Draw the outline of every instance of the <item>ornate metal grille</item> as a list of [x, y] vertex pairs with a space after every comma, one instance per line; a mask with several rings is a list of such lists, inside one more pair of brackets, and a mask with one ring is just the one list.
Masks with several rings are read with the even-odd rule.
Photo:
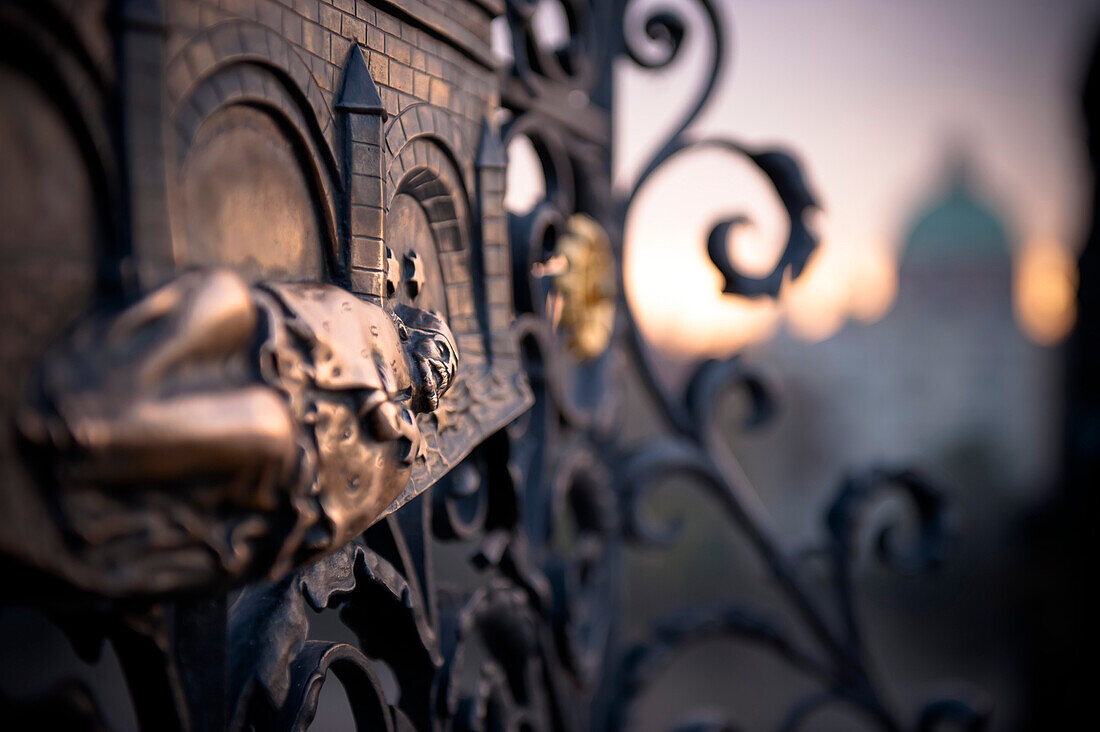
[[[765, 384], [736, 360], [703, 364], [682, 400], [662, 386], [623, 292], [621, 235], [634, 196], [667, 159], [702, 146], [749, 159], [771, 180], [790, 217], [790, 239], [772, 274], [758, 279], [740, 273], [724, 253], [729, 220], [714, 226], [708, 249], [729, 293], [774, 298], [784, 277], [798, 277], [816, 243], [802, 216], [816, 204], [791, 155], [693, 135], [692, 125], [711, 97], [728, 56], [714, 0], [694, 0], [709, 22], [713, 61], [698, 97], [623, 198], [611, 188], [611, 64], [621, 56], [650, 69], [670, 63], [690, 38], [675, 8], [632, 13], [624, 0], [561, 0], [569, 39], [552, 49], [536, 35], [534, 0], [130, 1], [116, 3], [6, 2], [0, 8], [2, 80], [24, 146], [10, 156], [31, 172], [26, 217], [46, 217], [51, 196], [68, 195], [77, 229], [38, 228], [28, 243], [3, 238], [4, 256], [29, 243], [37, 258], [24, 272], [35, 311], [12, 312], [36, 325], [7, 355], [14, 374], [34, 374], [32, 393], [6, 390], [4, 407], [16, 424], [4, 453], [2, 551], [10, 578], [4, 601], [42, 607], [89, 660], [108, 642], [120, 659], [140, 727], [147, 730], [305, 729], [314, 718], [323, 683], [343, 685], [358, 729], [576, 729], [629, 727], [633, 701], [679, 644], [719, 634], [751, 640], [818, 680], [821, 689], [789, 710], [783, 728], [795, 729], [824, 704], [850, 704], [883, 729], [911, 728], [883, 697], [862, 642], [851, 578], [852, 537], [863, 507], [882, 490], [898, 489], [914, 503], [921, 528], [916, 545], [901, 548], [887, 528], [879, 545], [885, 562], [911, 569], [939, 562], [944, 531], [941, 494], [908, 470], [873, 469], [844, 481], [826, 517], [834, 608], [809, 593], [714, 425], [719, 392], [742, 388], [753, 401], [752, 425], [769, 418]], [[746, 607], [688, 611], [657, 626], [651, 643], [626, 648], [616, 634], [623, 544], [668, 539], [642, 511], [647, 488], [673, 471], [692, 476], [751, 541], [808, 633], [795, 634]], [[47, 700], [3, 700], [9, 726], [101, 728], [98, 705], [85, 687], [68, 684]], [[667, 425], [667, 436], [629, 451], [615, 437], [622, 364], [636, 371]], [[509, 216], [503, 206], [506, 146], [519, 136], [530, 138], [545, 172], [545, 198], [525, 216]], [[984, 713], [959, 698], [927, 704], [914, 726], [924, 730], [945, 719], [978, 728]], [[490, 21], [506, 18], [514, 62], [498, 76], [489, 51]], [[323, 635], [336, 615], [355, 642]], [[53, 267], [65, 279], [64, 296], [50, 288]], [[57, 169], [78, 182], [65, 190]]]

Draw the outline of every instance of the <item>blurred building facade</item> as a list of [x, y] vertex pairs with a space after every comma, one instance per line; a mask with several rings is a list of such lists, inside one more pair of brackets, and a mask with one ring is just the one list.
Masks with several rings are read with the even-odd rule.
[[789, 394], [774, 435], [754, 438], [744, 457], [756, 470], [762, 491], [768, 486], [810, 486], [852, 467], [869, 463], [913, 464], [944, 476], [965, 491], [996, 492], [1011, 500], [1037, 501], [1052, 487], [1059, 455], [1058, 398], [1060, 385], [1058, 349], [1036, 345], [1025, 336], [1013, 316], [1013, 225], [983, 193], [981, 174], [960, 150], [949, 152], [939, 189], [916, 207], [900, 252], [897, 299], [889, 313], [875, 324], [849, 322], [837, 335], [819, 343], [806, 343], [783, 333], [747, 354], [749, 360], [777, 374], [780, 388]]

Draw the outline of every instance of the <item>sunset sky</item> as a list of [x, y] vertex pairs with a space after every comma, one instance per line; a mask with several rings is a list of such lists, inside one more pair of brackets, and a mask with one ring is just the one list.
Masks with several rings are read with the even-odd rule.
[[[897, 259], [915, 212], [945, 186], [951, 153], [965, 155], [979, 194], [1005, 221], [1015, 249], [1017, 312], [1021, 328], [1040, 343], [1059, 343], [1073, 321], [1074, 257], [1086, 224], [1087, 172], [1084, 161], [1079, 95], [1090, 48], [1100, 33], [1100, 2], [1074, 0], [714, 0], [724, 19], [728, 58], [714, 95], [691, 131], [698, 136], [730, 137], [751, 148], [783, 147], [798, 156], [823, 211], [813, 220], [823, 242], [805, 276], [785, 289], [779, 304], [720, 295], [721, 276], [705, 256], [705, 239], [713, 222], [737, 214], [749, 215], [754, 225], [739, 230], [731, 245], [734, 260], [748, 273], [769, 270], [786, 238], [786, 217], [766, 180], [748, 161], [709, 150], [677, 157], [642, 189], [626, 225], [627, 290], [644, 329], [655, 344], [686, 356], [725, 355], [772, 336], [781, 326], [810, 341], [828, 338], [851, 319], [873, 322], [888, 312], [895, 294]], [[712, 59], [713, 45], [699, 5], [691, 0], [635, 0], [630, 11], [643, 19], [646, 9], [671, 4], [682, 8], [690, 22], [687, 40], [675, 64], [653, 73], [622, 59], [616, 69], [615, 182], [623, 192], [694, 99]], [[515, 142], [510, 150], [509, 206], [524, 211], [537, 202], [542, 190], [529, 184], [537, 165], [533, 150]], [[551, 0], [543, 0], [538, 15], [546, 43], [566, 41], [564, 17]]]
[[[1079, 0], [728, 0], [721, 2], [732, 55], [714, 96], [694, 129], [701, 134], [732, 136], [750, 146], [782, 145], [798, 154], [825, 212], [820, 224], [826, 246], [816, 264], [819, 282], [803, 284], [801, 299], [813, 302], [808, 320], [791, 307], [794, 330], [812, 339], [828, 336], [848, 317], [876, 318], [892, 299], [892, 264], [914, 211], [942, 184], [950, 146], [963, 145], [971, 158], [982, 193], [1003, 213], [1020, 252], [1036, 242], [1073, 249], [1082, 238], [1086, 184], [1078, 99], [1087, 54], [1100, 25], [1100, 4]], [[783, 318], [774, 306], [742, 304], [705, 286], [684, 290], [660, 285], [670, 280], [717, 284], [717, 274], [704, 256], [704, 237], [715, 218], [746, 211], [758, 224], [733, 245], [745, 267], [766, 267], [785, 235], [785, 221], [763, 178], [743, 161], [701, 152], [673, 163], [647, 186], [629, 223], [627, 268], [632, 298], [655, 341], [673, 347], [723, 354], [772, 332]], [[617, 71], [616, 181], [626, 186], [682, 108], [712, 50], [708, 42], [686, 43], [680, 62], [660, 73], [645, 72], [623, 61]], [[685, 325], [685, 315], [705, 312], [703, 322]], [[1028, 261], [1063, 263], [1071, 258], [1032, 257]], [[636, 10], [654, 3], [636, 0]]]

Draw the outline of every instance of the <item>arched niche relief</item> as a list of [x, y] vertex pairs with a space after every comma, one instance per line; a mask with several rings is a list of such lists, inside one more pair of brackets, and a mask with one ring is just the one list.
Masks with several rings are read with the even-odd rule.
[[471, 266], [470, 207], [457, 170], [444, 148], [434, 139], [422, 135], [409, 141], [399, 151], [389, 166], [391, 185], [385, 212], [386, 256], [390, 261], [387, 269], [386, 296], [388, 302], [400, 302], [441, 313], [447, 320], [456, 338], [463, 364], [480, 369], [485, 363], [485, 347], [478, 320]]
[[423, 134], [403, 142], [387, 166], [387, 192], [384, 210], [384, 254], [386, 261], [383, 303], [388, 307], [401, 303], [440, 313], [449, 323], [458, 348], [460, 368], [457, 380], [434, 415], [422, 419], [422, 431], [429, 449], [424, 451], [422, 461], [414, 469], [411, 487], [396, 505], [405, 502], [444, 473], [485, 436], [473, 419], [472, 403], [478, 400], [479, 386], [486, 372], [485, 342], [478, 318], [471, 264], [471, 218], [467, 194], [457, 167], [439, 140]]
[[[331, 281], [339, 263], [333, 181], [338, 171], [307, 91], [299, 88], [292, 72], [241, 55], [213, 68], [190, 86], [185, 96], [175, 103], [171, 114], [175, 135], [175, 176], [169, 176], [174, 259], [178, 267], [229, 265], [250, 280]], [[325, 119], [324, 130], [332, 126], [331, 119]]]
[[[490, 336], [483, 293], [477, 283], [483, 269], [475, 245], [480, 225], [473, 217], [470, 194], [475, 188], [473, 152], [464, 135], [462, 122], [443, 109], [426, 104], [411, 104], [394, 117], [388, 117], [360, 47], [351, 46], [336, 107], [343, 121], [347, 154], [343, 167], [347, 177], [350, 284], [357, 294], [393, 310], [399, 303], [439, 314], [447, 320], [458, 347], [459, 367], [456, 379], [434, 413], [418, 417], [424, 442], [407, 489], [388, 509], [395, 510], [435, 482], [485, 438], [530, 406], [531, 393], [517, 363], [489, 363], [487, 343]], [[508, 301], [506, 330], [510, 327], [512, 309]]]

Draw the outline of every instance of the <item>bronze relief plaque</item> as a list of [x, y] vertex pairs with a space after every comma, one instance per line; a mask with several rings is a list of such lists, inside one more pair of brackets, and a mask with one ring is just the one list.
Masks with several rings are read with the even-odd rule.
[[[18, 450], [2, 457], [30, 479], [5, 485], [3, 503], [24, 526], [4, 531], [4, 551], [23, 565], [86, 591], [120, 597], [159, 595], [282, 575], [294, 567], [335, 550], [427, 489], [484, 440], [526, 410], [532, 401], [516, 348], [502, 211], [503, 161], [479, 154], [500, 137], [488, 120], [495, 105], [492, 77], [479, 65], [480, 85], [451, 97], [446, 78], [406, 90], [399, 65], [411, 62], [399, 48], [350, 24], [316, 25], [296, 34], [254, 9], [191, 12], [203, 3], [136, 4], [113, 41], [127, 73], [119, 76], [104, 57], [98, 85], [62, 78], [92, 93], [82, 114], [57, 114], [68, 101], [44, 98], [30, 77], [4, 71], [0, 82], [28, 104], [4, 109], [4, 190], [13, 209], [1, 254], [56, 306], [26, 322], [42, 327], [15, 344], [22, 377], [5, 397]], [[64, 195], [66, 217], [48, 216], [56, 195]]]

